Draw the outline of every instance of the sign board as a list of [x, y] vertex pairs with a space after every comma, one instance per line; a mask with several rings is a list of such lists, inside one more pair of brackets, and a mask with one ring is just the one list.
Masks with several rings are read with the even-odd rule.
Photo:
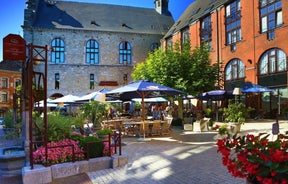
[[279, 134], [279, 125], [276, 121], [276, 123], [273, 123], [272, 126], [272, 134], [275, 135]]
[[12, 60], [25, 61], [26, 59], [26, 41], [19, 35], [14, 34], [10, 34], [3, 38], [3, 59], [6, 60]]

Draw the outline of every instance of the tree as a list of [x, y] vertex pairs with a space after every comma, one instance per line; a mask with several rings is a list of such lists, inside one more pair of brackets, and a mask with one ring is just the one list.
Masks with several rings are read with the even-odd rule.
[[155, 51], [150, 53], [146, 61], [140, 63], [135, 66], [132, 75], [133, 79], [137, 80], [142, 79], [146, 79], [164, 85], [177, 89], [184, 91], [189, 94], [197, 95], [205, 91], [211, 90], [215, 88], [215, 84], [217, 76], [218, 68], [217, 64], [211, 64], [211, 60], [209, 58], [209, 51], [207, 47], [203, 46], [197, 47], [192, 51], [189, 41], [183, 44], [182, 50], [180, 47], [178, 42], [177, 44], [176, 42], [174, 50], [170, 49], [164, 50], [160, 48]]

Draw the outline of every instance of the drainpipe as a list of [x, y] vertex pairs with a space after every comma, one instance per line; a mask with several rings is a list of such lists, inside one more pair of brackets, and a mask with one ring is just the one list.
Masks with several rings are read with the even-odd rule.
[[220, 52], [219, 33], [220, 33], [219, 28], [219, 14], [218, 16], [219, 10], [220, 10], [222, 6], [216, 9], [216, 47], [217, 51], [216, 52], [218, 71], [218, 80], [217, 78], [218, 82], [217, 80], [218, 84], [218, 88], [220, 88], [220, 81], [221, 83], [220, 78]]

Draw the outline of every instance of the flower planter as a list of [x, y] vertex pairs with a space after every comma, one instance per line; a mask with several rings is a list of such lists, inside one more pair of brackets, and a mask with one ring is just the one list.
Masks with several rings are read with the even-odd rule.
[[[229, 135], [223, 138], [218, 139], [217, 143], [218, 149], [217, 151], [222, 154], [222, 158], [223, 164], [233, 176], [242, 178], [243, 177], [249, 178], [246, 183], [260, 184], [258, 183], [287, 183], [287, 166], [288, 162], [287, 157], [287, 139], [288, 137], [280, 133], [275, 141], [271, 141], [267, 138], [271, 135], [270, 134], [264, 133], [259, 133], [259, 135], [248, 134], [243, 136], [233, 136]], [[256, 181], [259, 179], [260, 181]]]
[[234, 135], [238, 133], [240, 133], [241, 128], [241, 124], [237, 123], [231, 123], [230, 121], [229, 125], [231, 133]]
[[21, 170], [23, 166], [24, 168], [26, 161], [25, 163], [26, 155], [23, 147], [8, 147], [6, 148], [0, 148], [0, 176], [5, 175], [9, 176], [14, 175], [21, 175]]

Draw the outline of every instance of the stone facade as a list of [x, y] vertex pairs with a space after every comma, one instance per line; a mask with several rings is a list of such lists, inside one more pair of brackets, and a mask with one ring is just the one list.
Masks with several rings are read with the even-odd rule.
[[[56, 38], [59, 38], [63, 40], [65, 44], [65, 62], [60, 64], [51, 63], [51, 51], [49, 51], [48, 58], [48, 84], [47, 96], [50, 97], [57, 94], [64, 95], [72, 94], [81, 96], [98, 90], [103, 88], [110, 89], [121, 86], [126, 82], [132, 82], [131, 74], [134, 66], [139, 62], [145, 61], [150, 50], [151, 45], [155, 43], [160, 44], [160, 40], [166, 32], [160, 29], [157, 31], [155, 27], [151, 25], [150, 26], [151, 31], [146, 31], [143, 27], [143, 31], [137, 31], [132, 25], [133, 22], [129, 22], [126, 16], [127, 25], [132, 26], [121, 32], [122, 31], [117, 30], [119, 26], [114, 29], [109, 27], [106, 30], [100, 26], [102, 30], [98, 30], [82, 27], [78, 29], [68, 27], [55, 28], [45, 27], [37, 25], [33, 25], [33, 17], [37, 19], [38, 14], [42, 13], [37, 11], [37, 6], [40, 7], [41, 0], [30, 0], [30, 6], [25, 10], [24, 31], [24, 38], [27, 43], [31, 43], [42, 46], [46, 45], [51, 46], [52, 40]], [[85, 63], [86, 42], [91, 39], [93, 39], [97, 41], [99, 45], [99, 64], [89, 64]], [[119, 44], [123, 41], [129, 42], [131, 46], [131, 64], [119, 64]], [[55, 89], [55, 74], [59, 73], [59, 89]], [[94, 74], [94, 89], [90, 89], [90, 74]], [[169, 20], [167, 24], [164, 22], [168, 27], [173, 24], [171, 15], [163, 17]], [[43, 66], [39, 65], [37, 70], [43, 71]], [[124, 7], [124, 8], [129, 8], [133, 11], [133, 7]], [[29, 9], [35, 9], [35, 14]], [[76, 3], [76, 5], [82, 6], [81, 3]], [[163, 16], [155, 11], [156, 15]], [[147, 17], [148, 13], [142, 15]], [[146, 10], [141, 9], [139, 10], [145, 12]], [[127, 81], [124, 79], [127, 75]], [[165, 2], [164, 5], [169, 6]], [[64, 21], [63, 25], [67, 24]]]
[[[34, 45], [49, 45], [54, 38], [58, 37], [63, 38], [67, 46], [65, 49], [65, 64], [54, 64], [49, 61], [48, 70], [48, 96], [58, 93], [65, 95], [69, 94], [82, 95], [89, 93], [102, 88], [112, 89], [114, 87], [108, 86], [99, 86], [100, 81], [117, 81], [118, 85], [123, 85], [124, 83], [123, 76], [128, 73], [128, 81], [132, 81], [130, 74], [132, 73], [133, 67], [137, 62], [145, 61], [149, 51], [151, 44], [162, 38], [158, 35], [133, 34], [121, 33], [123, 34], [115, 33], [100, 33], [89, 31], [52, 30], [37, 30], [33, 32], [35, 38], [41, 38], [33, 41]], [[95, 65], [90, 65], [85, 63], [85, 45], [88, 39], [95, 39], [99, 44], [100, 49], [99, 64]], [[118, 51], [119, 44], [124, 37], [131, 44], [133, 49], [132, 54], [132, 64], [125, 66], [119, 64], [119, 49]], [[60, 73], [60, 84], [59, 89], [55, 89], [55, 73]], [[90, 74], [94, 74], [95, 78], [95, 89], [90, 89]], [[51, 56], [48, 54], [48, 62]]]

